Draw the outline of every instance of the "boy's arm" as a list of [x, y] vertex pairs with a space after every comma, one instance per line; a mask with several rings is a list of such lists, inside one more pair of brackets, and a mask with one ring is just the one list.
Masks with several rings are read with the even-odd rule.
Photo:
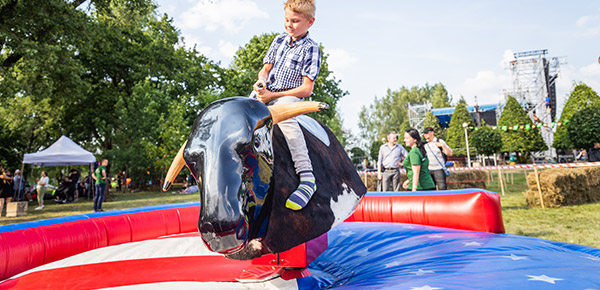
[[[254, 90], [258, 93], [260, 93], [266, 89], [266, 81], [269, 73], [273, 66], [273, 64], [267, 63], [265, 63], [262, 68], [259, 72], [258, 75], [258, 79], [253, 86]], [[258, 85], [261, 83], [262, 87]]]
[[303, 76], [303, 82], [301, 86], [289, 90], [278, 92], [272, 92], [265, 89], [261, 92], [257, 91], [258, 95], [257, 97], [259, 101], [264, 102], [262, 103], [267, 103], [278, 98], [285, 96], [294, 96], [299, 98], [311, 96], [314, 86], [314, 81], [307, 76]]

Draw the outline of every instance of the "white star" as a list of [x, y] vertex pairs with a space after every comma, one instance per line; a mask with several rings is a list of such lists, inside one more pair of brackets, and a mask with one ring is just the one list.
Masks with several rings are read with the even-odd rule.
[[410, 290], [429, 290], [442, 289], [444, 288], [432, 287], [428, 285], [424, 285], [426, 286], [418, 287], [411, 287]]
[[403, 264], [397, 261], [394, 261], [386, 264], [385, 263], [385, 268], [393, 267]]
[[402, 225], [403, 228], [410, 229], [414, 229], [415, 227], [416, 226], [408, 225]]
[[586, 258], [594, 261], [600, 261], [600, 257], [588, 256], [584, 257]]
[[352, 231], [341, 231], [339, 235], [343, 237], [348, 237], [354, 234], [354, 232]]
[[480, 246], [483, 244], [475, 241], [473, 242], [465, 242], [463, 243], [465, 247], [466, 246]]
[[534, 281], [541, 281], [553, 284], [555, 284], [555, 281], [562, 280], [564, 279], [549, 277], [545, 275], [538, 276], [530, 275], [525, 275], [531, 278], [527, 280]]
[[512, 259], [513, 261], [522, 260], [529, 260], [531, 259], [525, 256], [519, 256], [512, 254], [509, 256], [500, 256], [502, 257]]
[[364, 248], [366, 249], [364, 249], [357, 251], [356, 252], [357, 255], [360, 256], [367, 256], [369, 253], [368, 249]]
[[434, 238], [443, 238], [443, 236], [441, 235], [434, 234], [436, 235], [430, 235], [426, 237], [431, 238], [433, 239]]
[[418, 276], [426, 274], [432, 274], [436, 272], [429, 270], [425, 270], [419, 269], [418, 271], [414, 272], [410, 272], [408, 273], [413, 273]]

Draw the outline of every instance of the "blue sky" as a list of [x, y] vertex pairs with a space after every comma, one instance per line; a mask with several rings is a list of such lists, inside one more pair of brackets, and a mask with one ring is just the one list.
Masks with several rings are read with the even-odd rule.
[[[505, 65], [515, 52], [548, 49], [550, 57], [566, 57], [566, 64], [561, 65], [557, 88], [558, 103], [562, 106], [575, 81], [582, 81], [600, 93], [600, 1], [487, 1], [407, 1], [385, 0], [358, 1], [354, 0], [317, 0], [316, 22], [310, 30], [312, 38], [324, 46], [333, 75], [341, 81], [340, 87], [349, 92], [338, 105], [345, 127], [358, 136], [358, 115], [362, 106], [368, 106], [377, 97], [383, 97], [387, 89], [397, 90], [403, 86], [420, 86], [442, 82], [455, 101], [463, 95], [469, 105], [473, 105], [477, 95], [479, 104], [496, 104], [504, 100], [503, 89], [512, 89], [512, 77]], [[201, 53], [225, 66], [230, 64], [237, 49], [247, 43], [253, 36], [273, 32], [283, 32], [283, 1], [221, 0], [155, 0], [160, 13], [167, 13], [181, 31], [187, 47], [196, 46]]]

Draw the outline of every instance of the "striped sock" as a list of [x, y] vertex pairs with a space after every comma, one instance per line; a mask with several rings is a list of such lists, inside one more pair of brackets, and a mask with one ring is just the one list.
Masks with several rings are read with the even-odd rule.
[[301, 171], [300, 174], [300, 184], [296, 190], [289, 197], [286, 202], [286, 207], [293, 210], [299, 210], [306, 206], [311, 198], [313, 194], [316, 190], [315, 178], [312, 171]]

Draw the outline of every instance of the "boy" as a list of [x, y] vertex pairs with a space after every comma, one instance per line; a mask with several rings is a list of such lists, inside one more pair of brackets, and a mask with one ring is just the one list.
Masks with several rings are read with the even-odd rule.
[[[284, 3], [285, 15], [285, 26], [287, 34], [278, 35], [272, 43], [263, 61], [264, 65], [258, 74], [258, 79], [253, 87], [258, 100], [268, 105], [279, 103], [288, 103], [301, 101], [312, 94], [314, 83], [319, 73], [321, 56], [318, 45], [309, 36], [308, 30], [313, 24], [315, 20], [314, 14], [315, 10], [314, 0], [289, 0]], [[303, 134], [296, 120], [292, 118], [278, 124], [284, 135], [294, 162], [295, 170], [300, 178], [300, 185], [291, 195], [286, 202], [286, 207], [295, 210], [299, 210], [306, 206], [316, 190], [316, 185], [311, 163]]]

